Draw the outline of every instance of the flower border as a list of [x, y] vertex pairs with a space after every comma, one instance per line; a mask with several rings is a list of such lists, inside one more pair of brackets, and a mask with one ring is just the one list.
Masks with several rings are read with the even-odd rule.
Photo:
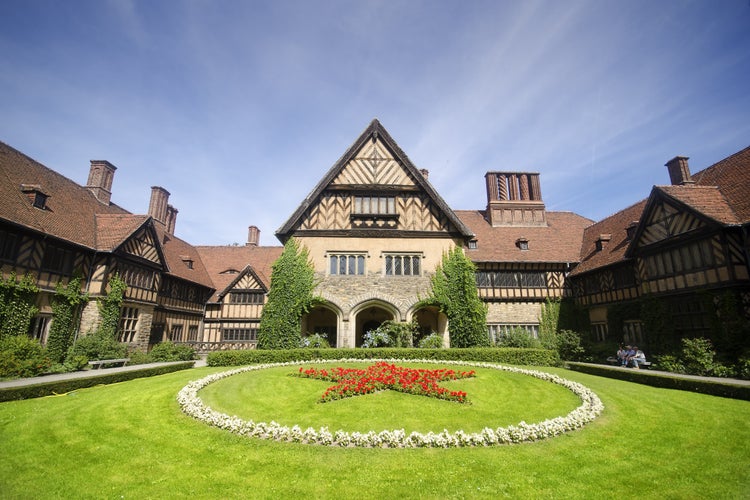
[[458, 365], [493, 369], [526, 375], [563, 386], [578, 396], [582, 401], [581, 405], [563, 417], [558, 417], [531, 424], [522, 421], [518, 424], [494, 429], [486, 427], [479, 433], [467, 433], [461, 430], [451, 433], [447, 430], [437, 433], [431, 431], [426, 434], [414, 432], [407, 435], [403, 429], [397, 430], [370, 431], [365, 433], [338, 430], [331, 432], [326, 426], [316, 430], [310, 427], [304, 430], [297, 425], [290, 427], [281, 425], [273, 421], [269, 423], [248, 421], [216, 411], [205, 405], [198, 395], [199, 390], [214, 382], [237, 374], [281, 366], [296, 366], [309, 363], [329, 364], [333, 361], [341, 363], [364, 361], [359, 359], [343, 359], [339, 360], [314, 360], [252, 365], [214, 374], [191, 382], [178, 392], [177, 400], [184, 413], [205, 423], [243, 436], [280, 441], [343, 447], [428, 448], [442, 448], [476, 446], [491, 446], [541, 440], [578, 429], [595, 419], [604, 410], [604, 405], [595, 393], [583, 385], [548, 373], [489, 363], [454, 361], [389, 359], [365, 360], [407, 363], [424, 363]]

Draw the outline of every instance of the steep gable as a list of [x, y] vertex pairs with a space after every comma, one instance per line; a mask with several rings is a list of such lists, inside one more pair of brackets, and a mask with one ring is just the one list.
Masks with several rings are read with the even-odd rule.
[[292, 234], [311, 231], [344, 232], [348, 235], [365, 232], [383, 237], [394, 237], [405, 231], [427, 233], [443, 233], [468, 238], [472, 236], [471, 230], [465, 226], [398, 146], [378, 120], [374, 120], [340, 159], [334, 165], [276, 234], [281, 241], [286, 241]]

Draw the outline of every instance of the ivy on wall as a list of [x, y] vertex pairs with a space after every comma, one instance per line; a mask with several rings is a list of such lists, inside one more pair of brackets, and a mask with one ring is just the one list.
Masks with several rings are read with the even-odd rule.
[[98, 332], [104, 336], [114, 339], [118, 338], [117, 337], [124, 293], [127, 288], [127, 283], [115, 273], [109, 280], [109, 286], [110, 290], [106, 296], [99, 299], [98, 304], [100, 316], [100, 322]]
[[49, 356], [53, 362], [62, 363], [74, 339], [80, 316], [79, 312], [82, 305], [89, 301], [89, 294], [81, 292], [82, 277], [78, 276], [73, 278], [65, 286], [61, 282], [57, 284], [56, 291], [51, 304], [53, 315], [53, 320], [50, 327], [47, 345]]
[[450, 252], [445, 253], [432, 278], [432, 296], [420, 303], [424, 305], [437, 305], [444, 314], [448, 317], [449, 323], [451, 347], [457, 347], [461, 348], [490, 346], [490, 341], [486, 326], [487, 306], [479, 297], [476, 282], [476, 267], [465, 255], [460, 247], [454, 247]]
[[26, 273], [19, 281], [13, 272], [7, 279], [0, 280], [0, 339], [12, 336], [24, 335], [28, 333], [31, 321], [38, 312], [36, 305], [36, 297], [39, 291], [32, 276]]
[[312, 294], [315, 284], [314, 269], [309, 259], [308, 249], [300, 246], [295, 239], [291, 238], [287, 242], [281, 255], [272, 266], [271, 283], [267, 301], [262, 311], [258, 334], [258, 349], [293, 349], [299, 347], [301, 338], [301, 320], [303, 315], [308, 312], [317, 299]]

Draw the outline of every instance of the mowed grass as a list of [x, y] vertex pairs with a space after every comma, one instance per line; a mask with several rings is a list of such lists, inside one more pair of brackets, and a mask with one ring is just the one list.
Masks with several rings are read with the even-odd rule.
[[[621, 498], [626, 495], [649, 498], [750, 498], [750, 402], [656, 388], [557, 369], [543, 369], [584, 384], [596, 392], [605, 404], [604, 413], [584, 429], [540, 442], [488, 448], [439, 449], [343, 449], [242, 438], [207, 426], [180, 413], [175, 394], [189, 381], [223, 369], [201, 368], [151, 378], [81, 390], [67, 395], [0, 404], [0, 498], [386, 498]], [[557, 387], [548, 384], [555, 400]], [[366, 422], [372, 415], [360, 415]]]
[[[491, 369], [475, 369], [477, 377], [441, 383], [446, 389], [466, 391], [471, 404], [463, 404], [389, 390], [325, 403], [318, 402], [324, 390], [335, 383], [292, 376], [299, 368], [286, 366], [236, 375], [214, 383], [203, 389], [200, 394], [203, 401], [213, 409], [248, 420], [263, 422], [275, 421], [283, 425], [318, 428], [325, 426], [332, 431], [340, 429], [350, 432], [361, 432], [402, 429], [408, 433], [415, 431], [422, 433], [448, 431], [480, 432], [484, 427], [496, 428], [525, 421], [531, 423], [566, 414], [581, 404], [579, 398], [566, 388], [528, 376]], [[367, 363], [334, 364], [298, 365], [307, 368], [312, 366], [318, 369], [344, 367], [365, 368]], [[409, 364], [403, 366], [432, 369], [438, 367], [433, 364]], [[457, 370], [470, 370], [474, 367], [456, 367]]]

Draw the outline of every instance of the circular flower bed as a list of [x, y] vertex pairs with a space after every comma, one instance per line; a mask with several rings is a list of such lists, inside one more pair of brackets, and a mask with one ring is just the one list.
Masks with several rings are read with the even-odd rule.
[[[338, 430], [331, 432], [326, 426], [319, 429], [283, 426], [273, 421], [269, 423], [248, 421], [216, 411], [205, 405], [198, 394], [202, 388], [221, 379], [241, 373], [280, 366], [298, 366], [301, 362], [278, 363], [248, 366], [211, 375], [189, 383], [178, 394], [177, 400], [183, 412], [210, 425], [244, 436], [282, 441], [332, 446], [387, 447], [393, 448], [489, 446], [540, 440], [580, 428], [597, 417], [604, 407], [598, 396], [585, 386], [548, 373], [495, 364], [454, 361], [414, 360], [369, 360], [458, 365], [493, 369], [526, 375], [563, 386], [578, 396], [582, 401], [581, 405], [566, 415], [531, 424], [522, 421], [518, 424], [494, 429], [487, 427], [478, 433], [467, 433], [460, 430], [452, 433], [445, 430], [439, 433], [429, 432], [425, 434], [414, 432], [407, 435], [403, 430], [372, 430], [366, 433]], [[329, 364], [331, 360], [312, 360], [301, 363]], [[338, 362], [362, 362], [352, 359]]]

